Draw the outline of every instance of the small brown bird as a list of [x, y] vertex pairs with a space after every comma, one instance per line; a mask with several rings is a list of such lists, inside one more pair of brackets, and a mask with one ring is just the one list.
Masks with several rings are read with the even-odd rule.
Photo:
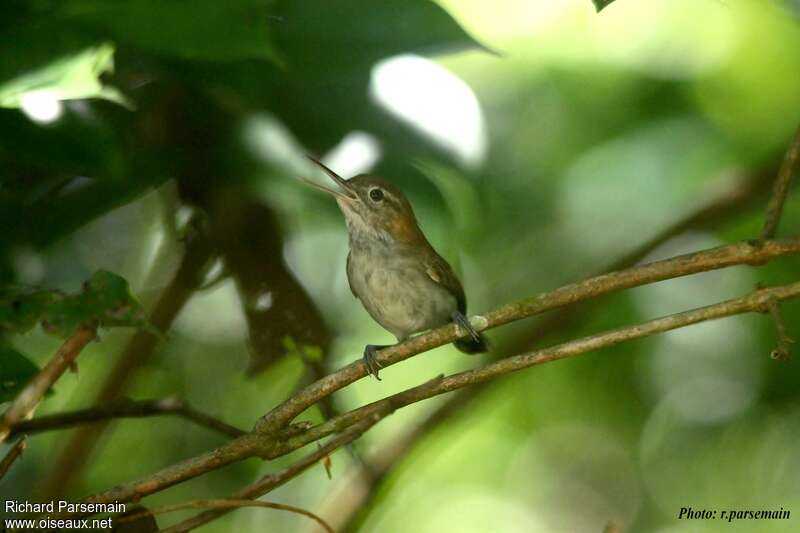
[[[347, 261], [347, 274], [351, 291], [362, 303], [373, 319], [390, 332], [401, 342], [413, 334], [454, 322], [467, 332], [467, 336], [456, 341], [455, 346], [464, 353], [479, 353], [487, 350], [485, 340], [471, 325], [466, 317], [466, 298], [461, 284], [450, 266], [432, 247], [419, 227], [411, 205], [400, 189], [380, 177], [359, 174], [347, 181], [317, 160], [309, 156], [312, 161], [323, 169], [342, 189], [337, 190], [305, 180], [303, 181], [334, 196], [344, 216], [348, 230], [350, 250]], [[378, 379], [379, 364], [376, 358], [377, 350], [388, 346], [367, 344], [364, 351], [364, 361], [368, 371]]]

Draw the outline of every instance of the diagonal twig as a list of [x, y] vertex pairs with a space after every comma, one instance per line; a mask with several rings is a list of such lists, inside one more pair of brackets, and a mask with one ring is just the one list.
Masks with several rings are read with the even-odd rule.
[[96, 337], [97, 324], [92, 322], [79, 325], [71, 336], [66, 340], [47, 364], [19, 393], [11, 403], [0, 421], [0, 442], [5, 441], [11, 433], [12, 427], [20, 421], [32, 415], [46, 392], [75, 361], [85, 346]]
[[785, 155], [774, 184], [773, 193], [768, 205], [767, 210], [766, 219], [760, 235], [760, 240], [764, 240], [773, 238], [777, 230], [782, 214], [784, 205], [790, 186], [792, 178], [797, 172], [800, 164], [800, 128], [798, 128], [792, 142]]
[[[495, 327], [620, 290], [681, 276], [723, 268], [739, 264], [759, 265], [777, 255], [794, 254], [800, 252], [800, 237], [791, 239], [766, 241], [757, 246], [752, 243], [743, 242], [679, 256], [586, 279], [512, 304], [508, 304], [486, 314], [472, 318], [474, 328], [479, 331]], [[359, 360], [309, 385], [262, 417], [255, 428], [262, 433], [274, 433], [287, 424], [303, 411], [321, 399], [367, 375], [367, 370], [363, 361]], [[458, 338], [455, 325], [447, 325], [412, 338], [406, 341], [382, 350], [378, 353], [377, 361], [384, 368], [430, 349], [453, 342]]]
[[776, 326], [778, 341], [776, 348], [771, 351], [770, 355], [772, 359], [779, 360], [787, 360], [790, 356], [790, 345], [795, 341], [787, 334], [784, 321], [780, 309], [780, 302], [776, 299], [772, 299], [767, 302], [767, 308]]
[[9, 451], [0, 462], [0, 480], [4, 477], [12, 465], [21, 455], [27, 445], [26, 437], [24, 435], [13, 445]]
[[625, 342], [646, 337], [703, 322], [744, 313], [761, 312], [770, 303], [800, 297], [800, 281], [788, 285], [759, 289], [745, 296], [688, 311], [677, 313], [635, 325], [623, 327], [506, 358], [475, 369], [465, 371], [442, 378], [435, 383], [414, 387], [356, 409], [316, 426], [301, 434], [287, 440], [288, 447], [301, 446], [338, 431], [385, 410], [388, 403], [393, 410], [476, 383], [485, 382], [516, 371], [556, 360], [579, 355]]

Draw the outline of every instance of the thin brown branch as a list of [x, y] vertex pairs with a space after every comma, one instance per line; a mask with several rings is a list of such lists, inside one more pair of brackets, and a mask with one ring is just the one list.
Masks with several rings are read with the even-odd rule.
[[756, 173], [747, 179], [741, 180], [729, 188], [722, 191], [700, 205], [685, 217], [665, 228], [660, 232], [628, 253], [623, 255], [594, 274], [589, 275], [599, 275], [604, 273], [629, 267], [642, 260], [660, 246], [672, 239], [689, 231], [697, 231], [718, 226], [722, 222], [729, 219], [731, 215], [741, 213], [742, 209], [759, 207], [768, 194], [772, 184], [776, 166], [774, 165]]
[[759, 239], [764, 240], [773, 238], [776, 233], [782, 214], [784, 205], [790, 186], [792, 178], [797, 172], [800, 161], [800, 128], [798, 128], [791, 144], [786, 153], [774, 185], [773, 193], [767, 208], [766, 219]]
[[[232, 498], [245, 499], [251, 499], [259, 497], [282, 485], [300, 474], [339, 448], [352, 442], [378, 421], [380, 417], [372, 419], [367, 419], [350, 427], [344, 432], [334, 437], [315, 451], [305, 456], [290, 466], [276, 473], [267, 475], [240, 490], [234, 494]], [[216, 519], [230, 511], [228, 510], [215, 509], [206, 511], [166, 529], [161, 533], [183, 533], [189, 531]]]
[[[684, 218], [667, 227], [650, 239], [607, 265], [588, 275], [596, 276], [630, 267], [638, 263], [659, 247], [675, 237], [690, 231], [696, 231], [717, 226], [733, 214], [738, 213], [743, 209], [757, 205], [767, 196], [772, 184], [775, 169], [770, 167], [735, 185], [716, 196], [707, 203], [698, 207]], [[550, 314], [537, 325], [510, 342], [501, 355], [489, 354], [497, 358], [516, 353], [528, 349], [545, 338], [564, 331], [574, 324], [591, 309], [592, 301], [582, 305], [562, 308]], [[474, 389], [462, 392], [472, 394]]]
[[[254, 456], [274, 458], [350, 425], [366, 416], [362, 410], [351, 411], [298, 435], [286, 436], [286, 424], [321, 397], [326, 396], [366, 375], [366, 370], [362, 361], [357, 361], [310, 385], [266, 415], [256, 433], [242, 436], [215, 450], [171, 466], [142, 479], [124, 484], [91, 496], [84, 501], [97, 503], [117, 501], [124, 502], [140, 498], [222, 466]], [[735, 265], [762, 264], [777, 257], [800, 253], [800, 238], [764, 242], [758, 245], [742, 242], [663, 260], [592, 278], [560, 288], [473, 318], [473, 325], [481, 331], [566, 305], [623, 289], [663, 280]], [[494, 363], [473, 371], [446, 378], [434, 387], [427, 384], [383, 400], [382, 409], [387, 405], [393, 409], [424, 391], [442, 389], [439, 393], [457, 389], [470, 383], [479, 383], [506, 372], [495, 373], [498, 365], [505, 369], [525, 368], [508, 366], [528, 361], [522, 355]], [[435, 347], [455, 340], [455, 327], [449, 324], [379, 353], [379, 359], [384, 367]], [[775, 296], [780, 298], [780, 289], [771, 289]], [[474, 376], [463, 383], [464, 376]]]
[[[760, 247], [747, 241], [684, 255], [590, 278], [503, 307], [472, 319], [473, 325], [478, 331], [499, 326], [561, 307], [620, 290], [677, 277], [743, 264], [758, 265], [778, 256], [800, 253], [800, 238], [766, 241]], [[306, 409], [321, 399], [365, 376], [367, 371], [363, 361], [359, 360], [309, 385], [262, 417], [256, 427], [259, 432], [274, 433]], [[457, 339], [455, 325], [447, 325], [380, 351], [377, 360], [382, 368], [442, 345], [450, 343]]]
[[762, 312], [771, 301], [782, 301], [800, 296], [800, 281], [790, 284], [776, 287], [759, 289], [746, 296], [656, 319], [632, 326], [628, 326], [503, 359], [475, 369], [445, 377], [436, 382], [414, 387], [354, 410], [314, 427], [299, 435], [288, 439], [286, 446], [293, 449], [338, 431], [387, 409], [395, 410], [413, 403], [474, 384], [484, 382], [510, 373], [541, 364], [586, 353], [618, 344], [710, 320], [751, 312]]
[[0, 462], [0, 480], [4, 477], [12, 465], [21, 455], [27, 445], [26, 437], [24, 436], [15, 442], [15, 443]]
[[97, 323], [87, 323], [79, 325], [71, 336], [66, 340], [47, 364], [19, 393], [11, 403], [0, 421], [0, 442], [6, 441], [14, 425], [32, 415], [47, 391], [75, 361], [85, 346], [96, 337]]
[[782, 314], [780, 310], [780, 304], [778, 300], [772, 299], [767, 304], [767, 308], [776, 326], [778, 341], [776, 348], [771, 351], [770, 356], [776, 360], [787, 360], [790, 356], [790, 346], [794, 341], [787, 333]]
[[120, 523], [140, 518], [146, 515], [158, 515], [186, 509], [202, 509], [229, 510], [247, 507], [254, 507], [267, 508], [286, 511], [302, 515], [311, 519], [318, 523], [323, 529], [329, 533], [334, 533], [334, 531], [321, 517], [307, 510], [294, 506], [257, 500], [241, 499], [212, 499], [208, 500], [193, 500], [176, 504], [168, 505], [127, 515], [118, 519], [117, 522]]
[[[200, 233], [188, 239], [182, 260], [172, 280], [161, 294], [152, 311], [149, 320], [154, 327], [163, 332], [168, 331], [175, 318], [201, 283], [213, 253], [209, 240]], [[78, 476], [90, 458], [101, 436], [107, 428], [109, 420], [78, 428], [67, 441], [49, 470], [50, 474], [43, 484], [42, 493], [46, 500], [62, 495]], [[95, 398], [93, 405], [101, 407], [124, 395], [136, 372], [152, 358], [159, 344], [158, 338], [142, 330], [137, 330], [118, 357]]]
[[161, 400], [141, 401], [135, 401], [128, 399], [117, 400], [108, 405], [48, 415], [21, 422], [12, 427], [11, 436], [18, 434], [31, 434], [40, 432], [67, 428], [82, 424], [93, 423], [121, 418], [137, 418], [164, 415], [176, 415], [228, 436], [237, 437], [245, 434], [246, 432], [205, 413], [199, 411], [176, 398], [166, 398]]

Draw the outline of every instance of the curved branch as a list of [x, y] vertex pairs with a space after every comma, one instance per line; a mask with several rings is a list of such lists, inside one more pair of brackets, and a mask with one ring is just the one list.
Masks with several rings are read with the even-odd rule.
[[212, 499], [208, 500], [193, 500], [176, 504], [168, 505], [127, 515], [117, 520], [118, 524], [128, 521], [137, 519], [147, 515], [157, 515], [187, 509], [200, 509], [228, 510], [246, 507], [257, 507], [281, 510], [303, 515], [313, 520], [329, 533], [334, 533], [334, 531], [324, 520], [314, 513], [298, 507], [278, 503], [255, 500], [243, 499]]
[[[366, 375], [364, 363], [359, 360], [309, 385], [271, 411], [260, 420], [255, 433], [245, 435], [209, 452], [173, 465], [142, 479], [124, 484], [86, 498], [85, 502], [125, 502], [140, 498], [217, 468], [255, 456], [274, 458], [362, 419], [366, 414], [361, 407], [300, 434], [287, 424], [297, 415], [318, 401]], [[738, 265], [759, 265], [778, 257], [800, 254], [800, 237], [759, 243], [742, 242], [675, 257], [587, 279], [498, 309], [482, 316], [473, 317], [473, 326], [480, 330], [498, 326], [563, 306], [620, 290], [672, 278]], [[527, 366], [525, 356], [516, 356], [491, 364], [479, 369], [449, 377], [436, 384], [426, 384], [387, 399], [384, 406], [393, 409], [419, 400], [407, 401], [423, 392], [428, 397], [489, 379], [500, 374]], [[384, 367], [456, 340], [455, 326], [447, 325], [381, 351], [378, 359]], [[497, 375], [497, 365], [506, 370]], [[583, 351], [594, 349], [588, 344]]]
[[526, 368], [612, 346], [620, 343], [645, 337], [702, 322], [750, 312], [768, 313], [770, 303], [800, 296], [800, 281], [787, 285], [757, 290], [746, 296], [660, 318], [639, 324], [616, 329], [538, 350], [506, 358], [473, 370], [466, 371], [442, 378], [435, 383], [414, 387], [349, 412], [312, 428], [286, 442], [285, 447], [294, 449], [345, 428], [377, 413], [395, 410], [404, 406], [470, 385], [480, 383]]
[[[476, 330], [481, 331], [605, 294], [654, 282], [742, 264], [758, 265], [780, 256], [800, 253], [800, 238], [766, 241], [759, 245], [749, 242], [742, 242], [684, 255], [590, 278], [505, 306], [481, 316], [473, 317], [471, 321]], [[287, 424], [303, 411], [325, 397], [368, 374], [363, 361], [358, 360], [327, 376], [309, 385], [262, 417], [256, 425], [256, 430], [265, 433], [274, 433]], [[457, 339], [455, 326], [449, 324], [380, 351], [377, 358], [379, 365], [384, 368], [415, 355], [452, 342]]]
[[96, 337], [97, 323], [87, 323], [79, 325], [71, 336], [66, 340], [47, 364], [19, 393], [9, 406], [0, 422], [0, 442], [4, 441], [9, 437], [13, 426], [33, 413], [47, 391], [75, 361], [85, 346]]

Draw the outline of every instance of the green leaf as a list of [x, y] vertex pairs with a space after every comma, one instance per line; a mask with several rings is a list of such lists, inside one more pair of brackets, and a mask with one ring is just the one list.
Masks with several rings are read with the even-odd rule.
[[102, 39], [110, 39], [118, 44], [163, 56], [182, 59], [219, 61], [253, 59], [264, 59], [278, 62], [278, 56], [272, 45], [270, 37], [270, 24], [274, 22], [267, 2], [260, 0], [79, 0], [64, 2], [61, 12], [68, 24], [82, 26], [98, 34]]
[[466, 32], [442, 7], [430, 0], [384, 0], [380, 2], [366, 3], [361, 0], [281, 0], [275, 3], [275, 13], [282, 22], [275, 26], [275, 39], [284, 55], [287, 69], [293, 75], [318, 82], [322, 79], [353, 75], [356, 70], [368, 70], [380, 59], [403, 53], [436, 54], [477, 48], [486, 49]]
[[161, 336], [160, 332], [147, 321], [140, 305], [130, 293], [127, 281], [116, 274], [100, 269], [85, 283], [81, 292], [74, 295], [66, 295], [58, 291], [10, 287], [0, 289], [0, 333], [23, 333], [29, 330], [39, 321], [47, 332], [63, 338], [69, 336], [82, 322], [97, 321], [101, 327], [136, 327], [144, 329], [157, 336]]
[[38, 367], [22, 354], [10, 347], [5, 345], [0, 345], [0, 403], [12, 400], [18, 393], [39, 371]]
[[21, 107], [25, 99], [41, 97], [62, 100], [89, 98], [99, 98], [109, 100], [130, 107], [129, 103], [118, 90], [102, 83], [100, 79], [101, 75], [113, 72], [113, 64], [114, 47], [107, 42], [55, 60], [44, 66], [23, 74], [0, 85], [0, 107], [16, 108]]
[[101, 269], [93, 275], [84, 285], [83, 291], [76, 295], [68, 296], [56, 295], [53, 302], [46, 308], [42, 318], [43, 325], [48, 332], [61, 337], [68, 337], [82, 322], [97, 321], [104, 327], [132, 326], [144, 328], [154, 332], [144, 317], [141, 307], [130, 293], [127, 281], [118, 275]]
[[592, 0], [593, 3], [597, 12], [599, 12], [612, 3], [615, 0]]

